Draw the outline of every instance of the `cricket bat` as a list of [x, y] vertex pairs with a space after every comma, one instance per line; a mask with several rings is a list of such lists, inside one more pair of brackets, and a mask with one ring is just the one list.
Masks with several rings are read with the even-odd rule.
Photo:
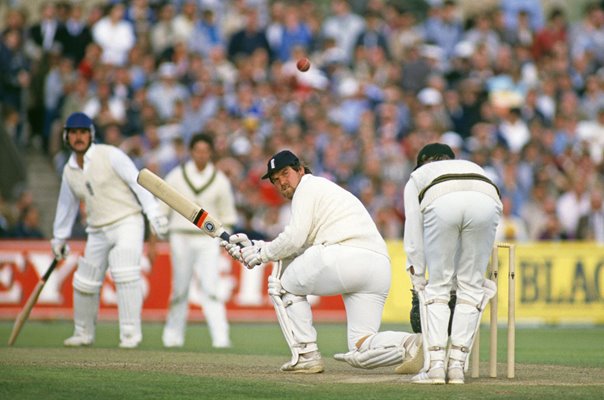
[[161, 178], [149, 170], [145, 168], [139, 172], [137, 180], [139, 184], [180, 214], [194, 224], [205, 233], [212, 237], [218, 237], [228, 242], [230, 234], [224, 229], [222, 223], [210, 215], [201, 207], [181, 194]]
[[16, 319], [8, 342], [8, 346], [12, 346], [16, 340], [23, 326], [27, 320], [43, 289], [50, 275], [55, 268], [59, 260], [55, 257], [45, 273], [39, 281], [33, 291], [30, 295], [26, 303]]

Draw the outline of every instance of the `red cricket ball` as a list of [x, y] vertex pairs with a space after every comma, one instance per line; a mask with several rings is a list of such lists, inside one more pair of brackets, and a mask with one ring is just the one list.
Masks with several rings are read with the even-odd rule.
[[309, 70], [311, 64], [309, 59], [305, 57], [302, 58], [298, 60], [296, 65], [298, 70], [304, 72]]

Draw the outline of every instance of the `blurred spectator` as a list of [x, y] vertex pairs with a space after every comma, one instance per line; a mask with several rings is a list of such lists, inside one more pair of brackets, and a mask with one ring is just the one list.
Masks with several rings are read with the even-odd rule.
[[593, 61], [599, 66], [604, 65], [604, 12], [599, 4], [594, 2], [589, 2], [585, 7], [582, 19], [576, 22], [571, 25], [568, 40], [570, 47], [571, 57], [577, 57], [587, 53]]
[[513, 29], [517, 27], [518, 21], [517, 17], [519, 13], [526, 13], [530, 22], [530, 27], [534, 32], [542, 28], [544, 22], [542, 5], [540, 0], [500, 0], [500, 5], [504, 13], [507, 26]]
[[577, 139], [585, 144], [593, 161], [597, 164], [599, 164], [603, 161], [604, 143], [604, 106], [601, 106], [598, 110], [596, 120], [584, 120], [579, 122], [576, 129]]
[[64, 28], [56, 16], [56, 7], [53, 1], [45, 1], [41, 3], [39, 10], [40, 12], [40, 21], [30, 26], [28, 37], [30, 39], [32, 54], [35, 59], [41, 59], [44, 54], [49, 52], [53, 49], [58, 50], [56, 46], [58, 44], [60, 46], [59, 40], [61, 33], [60, 33]]
[[350, 62], [353, 57], [353, 52], [356, 40], [359, 34], [363, 31], [365, 24], [363, 18], [353, 12], [348, 1], [349, 0], [332, 0], [330, 4], [331, 15], [327, 16], [323, 22], [322, 27], [322, 37], [334, 39], [337, 47], [344, 52], [345, 61]]
[[123, 19], [125, 10], [124, 5], [120, 3], [115, 3], [109, 7], [108, 14], [93, 25], [92, 30], [93, 39], [102, 48], [102, 61], [107, 64], [114, 65], [124, 65], [127, 60], [128, 53], [135, 43], [135, 37], [133, 28], [131, 24]]
[[364, 14], [365, 26], [363, 30], [358, 35], [355, 42], [355, 48], [362, 47], [367, 51], [370, 51], [376, 48], [380, 48], [386, 58], [390, 60], [390, 49], [385, 35], [383, 30], [384, 28], [384, 22], [381, 15], [376, 11], [369, 11]]
[[173, 47], [179, 37], [178, 36], [177, 28], [174, 17], [175, 15], [174, 5], [170, 3], [165, 3], [160, 9], [157, 22], [152, 25], [150, 31], [150, 41], [151, 47], [156, 59], [163, 59], [167, 51]]
[[27, 12], [25, 8], [17, 7], [5, 9], [4, 18], [4, 23], [1, 32], [3, 34], [10, 30], [16, 30], [20, 33], [22, 38], [26, 38], [28, 33], [27, 16]]
[[563, 11], [559, 8], [554, 8], [550, 13], [547, 24], [543, 29], [537, 31], [533, 44], [533, 55], [536, 61], [540, 60], [544, 55], [552, 53], [555, 45], [558, 43], [563, 43], [566, 41], [567, 31], [567, 22]]
[[556, 203], [554, 197], [548, 194], [548, 189], [546, 185], [541, 183], [533, 186], [530, 195], [527, 199], [521, 206], [520, 211], [520, 215], [526, 226], [528, 239], [532, 241], [537, 241], [548, 221], [548, 214], [555, 213], [555, 207]]
[[0, 193], [0, 239], [8, 236], [10, 229], [13, 224], [11, 220], [12, 215], [11, 214], [10, 208], [8, 204], [3, 197]]
[[256, 49], [264, 49], [272, 60], [272, 52], [266, 36], [265, 30], [259, 25], [257, 10], [250, 8], [245, 11], [246, 20], [244, 28], [234, 33], [231, 37], [228, 44], [228, 58], [235, 63], [238, 58], [252, 55]]
[[410, 49], [415, 46], [423, 40], [422, 33], [416, 24], [417, 22], [414, 14], [408, 8], [402, 8], [398, 10], [392, 10], [391, 13], [399, 12], [394, 22], [394, 26], [390, 27], [391, 31], [389, 37], [388, 44], [391, 50], [390, 51], [394, 59], [398, 62], [405, 62], [408, 58], [407, 54]]
[[31, 80], [30, 65], [30, 61], [24, 51], [22, 33], [16, 29], [11, 29], [3, 31], [2, 40], [0, 44], [0, 101], [2, 112], [2, 117], [6, 124], [9, 133], [17, 144], [24, 145], [26, 140], [24, 133], [26, 121], [26, 112], [27, 102], [26, 91], [30, 85]]
[[163, 120], [167, 120], [173, 117], [174, 113], [174, 105], [176, 101], [185, 101], [189, 96], [188, 92], [185, 86], [178, 81], [177, 71], [176, 66], [172, 63], [166, 62], [161, 64], [158, 70], [158, 74], [159, 80], [151, 84], [147, 93], [147, 100], [156, 108], [159, 118]]
[[83, 6], [79, 3], [66, 3], [68, 15], [63, 28], [60, 34], [59, 39], [62, 45], [62, 55], [71, 59], [74, 65], [78, 65], [84, 56], [86, 47], [93, 41], [91, 30], [84, 18]]
[[590, 206], [590, 196], [586, 186], [586, 177], [580, 176], [574, 176], [570, 183], [570, 188], [566, 191], [558, 198], [556, 206], [556, 213], [561, 225], [561, 231], [566, 238], [572, 239], [576, 238], [577, 230], [580, 218], [589, 212]]
[[[212, 50], [216, 48], [223, 48], [225, 45], [216, 16], [211, 9], [206, 8], [201, 11], [201, 18], [195, 18], [192, 30], [189, 35], [186, 36], [189, 50], [204, 56], [209, 56]], [[184, 25], [184, 21], [180, 23]], [[189, 4], [187, 7], [191, 7]], [[192, 2], [186, 3], [191, 4]]]
[[586, 240], [595, 241], [598, 243], [604, 243], [604, 213], [602, 192], [600, 188], [593, 188], [590, 194], [590, 206], [588, 211], [580, 217], [578, 222], [576, 238], [580, 240]]
[[23, 239], [44, 239], [44, 235], [41, 230], [40, 223], [40, 216], [38, 208], [33, 205], [28, 205], [22, 209], [18, 220], [15, 226], [9, 234], [9, 237]]
[[309, 48], [312, 38], [311, 32], [307, 24], [302, 20], [297, 6], [291, 5], [285, 8], [283, 15], [283, 23], [281, 28], [279, 37], [275, 40], [279, 43], [273, 48], [276, 58], [284, 62], [290, 60], [292, 56], [292, 49], [299, 46], [306, 50]]
[[57, 54], [52, 54], [50, 58], [51, 67], [46, 76], [44, 84], [44, 118], [42, 134], [43, 142], [43, 149], [51, 154], [59, 147], [59, 143], [51, 143], [51, 137], [55, 123], [60, 123], [59, 117], [62, 105], [66, 95], [72, 90], [76, 77], [76, 73], [74, 72], [73, 61], [71, 58], [61, 57]]
[[497, 125], [497, 135], [509, 150], [513, 153], [519, 153], [527, 142], [530, 140], [530, 132], [527, 125], [521, 117], [521, 109], [514, 107], [503, 111], [503, 114], [501, 120]]
[[155, 12], [149, 3], [149, 0], [131, 0], [125, 10], [124, 17], [125, 20], [132, 24], [137, 41], [142, 40], [148, 35], [150, 28], [156, 19]]
[[512, 204], [513, 200], [509, 197], [502, 197], [502, 204], [503, 204], [501, 220], [496, 230], [495, 238], [496, 242], [513, 242], [520, 243], [528, 241], [529, 237], [527, 231], [524, 220], [516, 215], [512, 214]]
[[452, 0], [445, 0], [443, 1], [436, 1], [431, 4], [428, 16], [423, 24], [424, 40], [429, 43], [433, 43], [443, 50], [444, 54], [447, 59], [453, 55], [455, 47], [462, 39], [464, 34], [463, 27], [459, 12], [456, 2]]
[[126, 105], [124, 100], [114, 95], [111, 85], [108, 81], [104, 80], [97, 83], [96, 91], [90, 99], [82, 105], [81, 111], [92, 118], [98, 131], [97, 134], [97, 140], [103, 141], [104, 134], [104, 130], [108, 125], [113, 124], [123, 125], [126, 114]]
[[[486, 46], [491, 56], [494, 57], [498, 52], [500, 44], [500, 39], [499, 37], [493, 28], [493, 22], [491, 18], [491, 14], [485, 11], [478, 14], [472, 19], [472, 27], [464, 33], [463, 40], [475, 46], [482, 45]], [[454, 45], [453, 52], [455, 49]]]

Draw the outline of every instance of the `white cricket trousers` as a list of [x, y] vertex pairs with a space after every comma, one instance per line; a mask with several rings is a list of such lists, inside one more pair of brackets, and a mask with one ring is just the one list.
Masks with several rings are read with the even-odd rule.
[[193, 234], [171, 233], [170, 238], [172, 273], [172, 291], [169, 309], [163, 335], [164, 344], [181, 346], [184, 342], [189, 306], [189, 294], [191, 284], [199, 284], [200, 292], [199, 301], [206, 319], [214, 347], [224, 347], [230, 345], [228, 320], [226, 311], [225, 300], [219, 291], [220, 283], [219, 259], [220, 253], [219, 241], [204, 234]]
[[455, 276], [457, 279], [457, 297], [479, 305], [484, 294], [483, 281], [495, 238], [495, 233], [501, 214], [501, 208], [492, 198], [483, 193], [470, 191], [451, 192], [437, 199], [424, 210], [424, 248], [429, 280], [426, 290], [426, 299], [439, 298], [448, 299]]
[[[425, 288], [425, 297], [427, 301], [434, 300], [427, 308], [428, 331], [427, 342], [429, 347], [442, 348], [446, 347], [448, 336], [447, 330], [450, 312], [447, 303], [455, 279], [457, 302], [455, 309], [451, 334], [451, 345], [468, 347], [471, 343], [481, 314], [476, 306], [481, 303], [485, 295], [483, 284], [487, 267], [495, 238], [495, 233], [501, 214], [501, 207], [495, 200], [483, 193], [470, 191], [461, 191], [447, 194], [437, 199], [424, 210], [424, 244], [425, 256], [428, 272], [428, 283]], [[431, 361], [444, 360], [444, 350], [431, 351]]]
[[[347, 315], [347, 339], [349, 351], [355, 349], [355, 343], [362, 337], [377, 333], [380, 327], [383, 309], [390, 286], [391, 278], [390, 260], [387, 256], [365, 249], [337, 244], [327, 246], [321, 245], [313, 246], [297, 257], [286, 267], [281, 278], [282, 287], [288, 292], [298, 296], [315, 295], [321, 296], [342, 295]], [[305, 300], [292, 304], [286, 308], [289, 317], [294, 323], [294, 335], [299, 343], [316, 343], [316, 332], [312, 324], [312, 313], [309, 303]]]
[[141, 317], [143, 298], [141, 282], [141, 268], [140, 263], [143, 250], [144, 236], [144, 220], [142, 214], [136, 214], [127, 217], [117, 223], [104, 227], [87, 229], [88, 235], [84, 255], [80, 260], [73, 279], [74, 293], [74, 322], [76, 326], [76, 333], [89, 337], [94, 337], [94, 330], [98, 310], [99, 294], [108, 266], [116, 288], [117, 294], [120, 331], [120, 340], [142, 341], [141, 322]]

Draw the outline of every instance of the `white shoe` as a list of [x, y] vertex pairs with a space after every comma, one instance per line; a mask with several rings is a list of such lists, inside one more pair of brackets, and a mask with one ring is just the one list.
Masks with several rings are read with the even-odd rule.
[[447, 383], [452, 384], [465, 384], [464, 367], [464, 363], [459, 361], [451, 360], [447, 372]]
[[218, 349], [222, 349], [231, 348], [232, 346], [232, 345], [229, 339], [225, 341], [218, 341], [213, 343], [212, 346], [214, 348]]
[[94, 343], [94, 339], [92, 337], [88, 336], [77, 335], [73, 335], [65, 340], [64, 341], [63, 343], [65, 347], [81, 347], [90, 346]]
[[412, 383], [423, 384], [445, 384], [445, 372], [444, 367], [436, 367], [432, 368], [426, 372], [422, 372], [414, 376], [411, 380]]
[[184, 346], [184, 340], [180, 340], [172, 338], [168, 339], [169, 338], [163, 338], [163, 346], [166, 348], [180, 348]]
[[281, 371], [287, 372], [300, 373], [306, 373], [310, 374], [315, 373], [320, 373], [324, 371], [324, 364], [321, 355], [319, 351], [314, 351], [309, 353], [301, 354], [300, 355], [297, 363], [292, 365], [291, 361], [286, 363], [281, 367]]
[[423, 339], [421, 334], [417, 334], [409, 340], [409, 344], [405, 343], [406, 355], [401, 364], [394, 369], [397, 374], [417, 374], [423, 368], [424, 362]]
[[119, 346], [119, 348], [130, 349], [136, 348], [141, 343], [142, 339], [136, 338], [128, 338], [120, 341]]
[[171, 330], [164, 330], [162, 337], [163, 346], [166, 348], [180, 348], [184, 346], [184, 335], [180, 335], [175, 333]]

